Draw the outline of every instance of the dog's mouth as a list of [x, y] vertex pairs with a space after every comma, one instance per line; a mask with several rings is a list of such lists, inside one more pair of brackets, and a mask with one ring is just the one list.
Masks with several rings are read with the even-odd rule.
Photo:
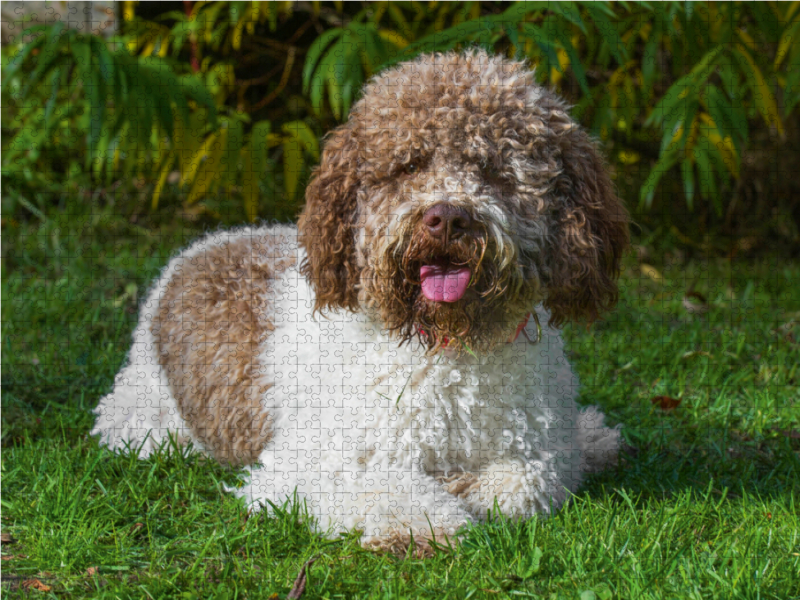
[[421, 292], [426, 299], [432, 302], [439, 302], [452, 303], [461, 300], [468, 288], [472, 275], [472, 269], [467, 266], [443, 263], [422, 265], [419, 272]]
[[537, 286], [523, 280], [517, 261], [501, 253], [503, 246], [494, 241], [486, 231], [477, 230], [471, 235], [462, 235], [446, 243], [429, 235], [423, 230], [416, 230], [401, 238], [376, 261], [362, 291], [366, 304], [379, 310], [381, 320], [394, 335], [405, 341], [418, 340], [432, 353], [443, 347], [468, 348], [475, 352], [506, 342], [534, 303]]

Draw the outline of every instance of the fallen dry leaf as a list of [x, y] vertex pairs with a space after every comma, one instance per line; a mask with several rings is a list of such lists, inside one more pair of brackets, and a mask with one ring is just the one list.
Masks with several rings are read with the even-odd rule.
[[691, 298], [697, 299], [698, 301], [702, 303], [707, 304], [707, 300], [705, 296], [698, 292], [690, 290], [686, 293], [686, 297]]
[[95, 566], [94, 566], [87, 568], [84, 575], [89, 576], [94, 576], [98, 574], [99, 572], [99, 568]]
[[792, 320], [785, 323], [780, 326], [775, 330], [771, 330], [775, 333], [782, 336], [784, 339], [792, 344], [797, 344], [797, 339], [795, 335], [795, 326], [797, 325], [797, 321]]
[[17, 540], [10, 535], [12, 534], [6, 533], [0, 533], [0, 543], [7, 544], [11, 544], [16, 543]]
[[800, 439], [800, 431], [790, 430], [784, 430], [776, 428], [772, 429], [785, 437], [792, 439]]
[[650, 265], [644, 263], [640, 265], [640, 270], [642, 274], [649, 278], [657, 283], [663, 283], [663, 275], [654, 267]]
[[6, 561], [18, 559], [22, 559], [27, 558], [27, 555], [3, 555], [0, 559], [4, 561]]
[[287, 596], [287, 600], [297, 600], [301, 597], [305, 590], [307, 578], [307, 570], [318, 558], [318, 556], [314, 556], [307, 561], [301, 568], [292, 588]]
[[707, 357], [712, 358], [712, 356], [709, 352], [703, 351], [686, 351], [680, 358], [685, 359], [691, 358], [697, 356], [703, 356]]
[[26, 580], [21, 583], [21, 587], [24, 589], [33, 589], [44, 592], [47, 592], [51, 590], [51, 587], [45, 584], [38, 579], [29, 579], [31, 580]]
[[677, 399], [667, 396], [661, 396], [656, 396], [651, 399], [651, 403], [659, 408], [664, 411], [669, 411], [673, 410], [679, 406], [682, 400]]
[[686, 293], [683, 299], [683, 305], [687, 312], [694, 314], [698, 314], [708, 312], [709, 308], [706, 298], [703, 295], [696, 292], [691, 291]]
[[138, 522], [131, 526], [130, 531], [131, 534], [134, 534], [143, 528], [144, 528], [144, 524], [139, 522]]
[[747, 237], [739, 238], [736, 243], [736, 249], [746, 252], [756, 247], [759, 242], [759, 238], [753, 236]]

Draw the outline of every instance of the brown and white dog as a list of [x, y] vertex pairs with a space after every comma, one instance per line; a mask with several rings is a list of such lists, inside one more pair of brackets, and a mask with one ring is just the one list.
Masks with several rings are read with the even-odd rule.
[[538, 85], [526, 64], [476, 51], [421, 56], [372, 78], [346, 123], [331, 133], [306, 194], [306, 203], [297, 227], [272, 225], [211, 233], [172, 258], [143, 305], [128, 362], [98, 407], [94, 432], [110, 447], [139, 446], [144, 457], [171, 433], [188, 439], [221, 462], [249, 466], [249, 480], [237, 493], [257, 505], [282, 502], [296, 491], [329, 533], [359, 526], [366, 544], [401, 549], [411, 533], [418, 540], [455, 532], [462, 523], [483, 518], [496, 502], [506, 514], [523, 517], [559, 507], [587, 473], [615, 459], [620, 437], [594, 408], [580, 410], [575, 401], [578, 387], [556, 327], [571, 319], [593, 319], [616, 302], [620, 257], [628, 241], [626, 212], [618, 199], [594, 142], [569, 116], [564, 102]]

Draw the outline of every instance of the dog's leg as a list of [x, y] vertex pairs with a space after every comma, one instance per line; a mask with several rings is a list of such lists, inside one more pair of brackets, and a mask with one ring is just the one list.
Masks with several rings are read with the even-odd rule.
[[90, 435], [100, 435], [100, 443], [112, 449], [122, 449], [128, 446], [141, 449], [139, 458], [145, 458], [166, 439], [171, 432], [179, 441], [189, 434], [181, 417], [158, 362], [148, 324], [143, 317], [134, 334], [134, 342], [128, 358], [128, 363], [116, 376], [113, 390], [101, 400], [93, 412], [98, 416]]
[[587, 473], [597, 472], [616, 462], [620, 441], [620, 429], [604, 427], [604, 415], [594, 406], [576, 412], [578, 428], [570, 431], [570, 436], [562, 435], [560, 443], [546, 451], [540, 451], [537, 459], [527, 458], [520, 455], [498, 457], [481, 465], [473, 471], [455, 474], [443, 480], [443, 484], [450, 493], [464, 500], [474, 514], [483, 517], [496, 504], [506, 516], [525, 517], [537, 513], [547, 513], [560, 507], [570, 492], [575, 492]]
[[463, 501], [448, 494], [436, 479], [418, 468], [414, 468], [410, 473], [395, 471], [365, 473], [363, 477], [365, 486], [362, 503], [365, 509], [363, 522], [354, 524], [364, 530], [362, 545], [396, 550], [413, 537], [419, 549], [426, 547], [430, 539], [445, 544], [445, 536], [453, 537], [461, 526], [472, 520], [468, 507]]
[[543, 461], [536, 461], [527, 463], [519, 458], [507, 457], [485, 464], [476, 472], [467, 472], [457, 473], [441, 480], [445, 490], [462, 500], [469, 508], [470, 512], [481, 519], [485, 519], [489, 511], [498, 508], [506, 517], [528, 517], [536, 513], [549, 513], [551, 508], [555, 510], [566, 500], [566, 487], [559, 484], [559, 480], [545, 469]]
[[581, 467], [586, 474], [600, 471], [607, 467], [616, 464], [621, 442], [620, 427], [612, 428], [604, 426], [605, 416], [593, 405], [580, 411], [578, 420], [579, 424], [579, 429], [577, 433], [577, 441], [582, 453]]
[[410, 544], [412, 535], [418, 552], [427, 553], [430, 549], [430, 539], [445, 543], [445, 536], [454, 537], [458, 528], [472, 519], [465, 503], [447, 493], [433, 477], [416, 469], [408, 472], [390, 470], [361, 472], [352, 477], [352, 473], [329, 473], [311, 470], [299, 471], [281, 470], [294, 462], [268, 448], [261, 458], [263, 465], [250, 470], [248, 481], [242, 488], [230, 490], [246, 500], [254, 510], [270, 507], [270, 502], [280, 506], [296, 489], [298, 501], [305, 502], [310, 514], [316, 518], [319, 530], [330, 534], [357, 529], [364, 531], [361, 541], [364, 546], [400, 552]]

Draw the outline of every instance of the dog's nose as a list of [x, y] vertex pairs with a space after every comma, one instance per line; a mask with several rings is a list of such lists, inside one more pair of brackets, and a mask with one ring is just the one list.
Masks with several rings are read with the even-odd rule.
[[462, 234], [470, 230], [472, 224], [472, 220], [468, 212], [464, 209], [448, 203], [441, 203], [433, 206], [426, 211], [423, 217], [423, 223], [427, 229], [430, 235], [434, 237], [443, 238], [445, 242], [458, 237]]

